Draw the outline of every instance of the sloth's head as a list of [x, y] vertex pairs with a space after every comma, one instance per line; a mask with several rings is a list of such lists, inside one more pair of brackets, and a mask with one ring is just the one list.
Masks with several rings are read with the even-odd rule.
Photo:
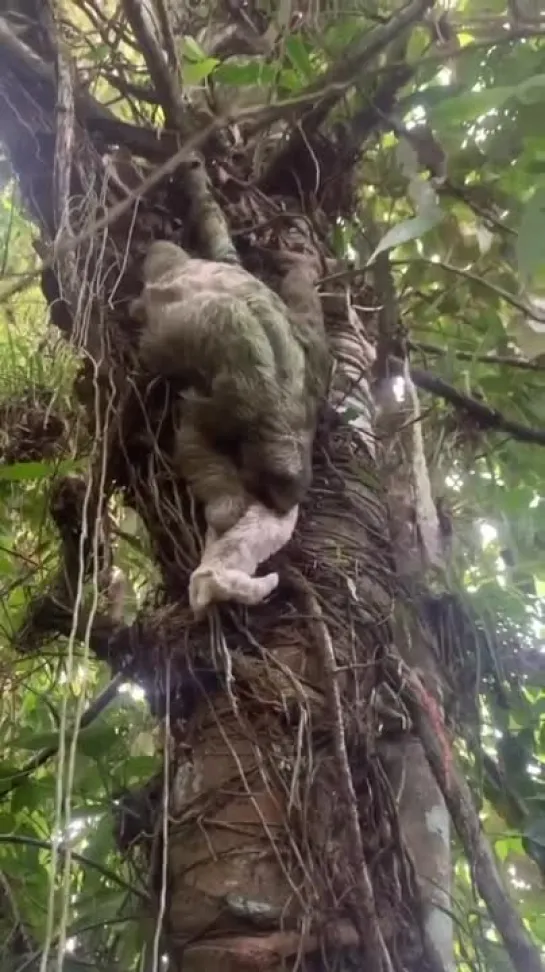
[[310, 448], [307, 438], [303, 441], [291, 434], [260, 442], [248, 443], [243, 446], [242, 455], [243, 478], [247, 490], [266, 506], [280, 514], [286, 514], [296, 505], [301, 502], [310, 486], [312, 475]]
[[178, 270], [188, 262], [189, 258], [187, 252], [171, 241], [159, 240], [151, 244], [144, 259], [143, 270], [143, 276], [144, 282], [154, 282]]

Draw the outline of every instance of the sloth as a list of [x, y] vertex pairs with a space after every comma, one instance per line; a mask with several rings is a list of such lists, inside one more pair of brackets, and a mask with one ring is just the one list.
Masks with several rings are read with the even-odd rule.
[[211, 602], [234, 600], [248, 606], [258, 604], [276, 589], [280, 578], [276, 572], [257, 577], [253, 576], [259, 564], [267, 560], [290, 540], [295, 527], [298, 511], [297, 505], [285, 516], [278, 516], [258, 503], [251, 503], [236, 524], [221, 535], [217, 535], [212, 527], [208, 527], [204, 551], [199, 565], [192, 573], [189, 585], [189, 601], [196, 617], [202, 616]]
[[143, 265], [143, 294], [131, 305], [131, 313], [143, 323], [139, 349], [142, 363], [149, 372], [179, 380], [184, 389], [177, 427], [175, 461], [196, 498], [203, 503], [208, 524], [218, 536], [231, 528], [254, 501], [282, 517], [301, 502], [311, 482], [311, 459], [319, 406], [326, 392], [331, 368], [319, 300], [313, 289], [310, 314], [291, 313], [283, 299], [239, 265], [193, 258], [172, 242], [156, 241], [150, 246]]

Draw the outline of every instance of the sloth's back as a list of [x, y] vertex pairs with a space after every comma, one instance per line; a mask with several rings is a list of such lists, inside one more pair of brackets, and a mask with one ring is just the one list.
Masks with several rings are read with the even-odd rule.
[[294, 382], [300, 388], [300, 374], [304, 364], [304, 355], [293, 339], [285, 305], [282, 300], [265, 285], [238, 266], [201, 260], [191, 260], [157, 287], [150, 287], [146, 294], [148, 305], [148, 325], [142, 336], [140, 348], [143, 360], [150, 369], [168, 375], [176, 375], [197, 369], [204, 380], [212, 374], [233, 375], [234, 380], [259, 381], [278, 383], [287, 389]]

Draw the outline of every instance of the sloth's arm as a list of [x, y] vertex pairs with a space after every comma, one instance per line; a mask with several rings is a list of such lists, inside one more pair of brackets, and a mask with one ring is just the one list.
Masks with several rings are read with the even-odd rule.
[[213, 448], [204, 433], [199, 414], [199, 404], [189, 401], [185, 403], [182, 419], [178, 427], [176, 441], [176, 460], [182, 475], [198, 500], [204, 504], [207, 522], [219, 535], [229, 529], [240, 519], [248, 504], [249, 500], [241, 481], [239, 471], [229, 457]]

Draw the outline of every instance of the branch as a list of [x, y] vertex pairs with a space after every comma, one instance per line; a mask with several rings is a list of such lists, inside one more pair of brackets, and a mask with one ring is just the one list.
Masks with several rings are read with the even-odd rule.
[[[165, 178], [173, 173], [212, 135], [228, 123], [229, 118], [220, 116], [185, 142], [183, 146], [156, 168], [142, 181], [138, 187], [106, 212], [105, 216], [99, 219], [72, 239], [71, 244], [74, 248], [115, 222], [134, 206], [135, 201], [141, 198]], [[0, 294], [0, 305], [30, 286], [40, 274], [52, 267], [54, 261], [51, 256], [42, 261], [41, 267], [21, 277], [18, 282], [7, 288]], [[65, 240], [57, 247], [55, 256], [58, 260], [69, 248]], [[249, 110], [248, 115], [256, 115], [256, 110]]]
[[[545, 446], [545, 430], [529, 427], [506, 418], [501, 412], [468, 395], [463, 393], [443, 380], [422, 369], [411, 367], [410, 374], [413, 381], [416, 386], [448, 402], [457, 408], [468, 412], [481, 427], [504, 432], [519, 441]], [[401, 372], [404, 364], [401, 359], [390, 356], [389, 361]]]
[[[483, 222], [489, 229], [513, 236], [517, 236], [517, 232], [505, 224], [495, 216], [489, 210], [482, 208], [472, 196], [472, 186], [458, 186], [450, 180], [448, 178], [440, 188], [440, 191], [461, 200], [471, 211], [481, 218]], [[467, 50], [466, 47], [461, 50]]]
[[422, 257], [416, 257], [389, 261], [392, 266], [398, 266], [422, 263], [435, 268], [439, 268], [468, 280], [488, 290], [532, 319], [545, 323], [545, 316], [518, 299], [511, 293], [466, 269], [445, 263], [441, 261], [435, 261]]
[[433, 8], [435, 0], [413, 0], [386, 23], [377, 26], [363, 36], [358, 37], [324, 75], [306, 89], [308, 93], [313, 92], [318, 103], [304, 116], [304, 129], [306, 133], [320, 126], [336, 103], [340, 95], [333, 92], [320, 98], [330, 85], [353, 84], [362, 73], [369, 68], [369, 61], [375, 57], [398, 36], [422, 18], [428, 9]]
[[469, 787], [465, 779], [456, 768], [451, 754], [446, 764], [437, 728], [430, 714], [419, 679], [403, 665], [401, 670], [396, 659], [395, 679], [408, 708], [428, 761], [443, 795], [472, 871], [476, 887], [485, 904], [500, 935], [516, 972], [545, 972], [538, 950], [532, 941], [521, 918], [511, 900], [501, 878], [493, 852], [482, 830]]
[[[127, 675], [121, 670], [113, 678], [104, 689], [88, 706], [83, 713], [80, 722], [79, 729], [82, 730], [91, 725], [113, 700], [117, 696], [119, 688], [126, 680]], [[11, 776], [8, 785], [0, 791], [0, 800], [4, 799], [15, 789], [26, 781], [29, 775], [49, 761], [58, 752], [60, 741], [56, 744], [45, 748], [34, 755], [21, 770]]]
[[[149, 895], [136, 887], [131, 885], [127, 882], [119, 875], [114, 872], [107, 869], [100, 863], [70, 849], [70, 858], [82, 865], [89, 867], [95, 870], [108, 880], [116, 884], [125, 890], [139, 897], [142, 901], [149, 902]], [[16, 834], [0, 834], [0, 844], [10, 844], [34, 847], [53, 852], [52, 844], [48, 841]], [[62, 854], [62, 846], [58, 851]]]
[[[106, 142], [125, 146], [135, 154], [149, 159], [161, 161], [171, 156], [177, 151], [178, 145], [175, 134], [167, 131], [159, 132], [151, 128], [144, 128], [122, 121], [85, 91], [75, 90], [75, 104], [78, 121], [86, 127], [90, 133], [103, 137]], [[25, 86], [47, 85], [50, 89], [52, 101], [55, 93], [55, 79], [53, 71], [39, 56], [14, 33], [6, 19], [0, 16], [0, 51], [11, 63], [15, 72]]]
[[[73, 238], [72, 245], [76, 247], [97, 233], [114, 223], [133, 207], [134, 203], [145, 195], [163, 180], [175, 172], [193, 156], [215, 134], [236, 120], [238, 124], [245, 119], [254, 120], [266, 117], [270, 121], [280, 118], [288, 106], [298, 104], [303, 100], [310, 100], [310, 95], [305, 99], [293, 99], [271, 106], [242, 109], [237, 109], [236, 119], [229, 113], [217, 116], [206, 126], [186, 140], [183, 145], [158, 166], [141, 182], [139, 186], [118, 203], [111, 207], [106, 214]], [[13, 285], [4, 289], [0, 294], [0, 305], [32, 285], [39, 275], [52, 267], [53, 258], [43, 259], [40, 267], [23, 276]], [[66, 243], [60, 243], [56, 251], [57, 260], [67, 249]], [[192, 171], [188, 167], [187, 174]]]
[[[423, 17], [426, 11], [434, 5], [435, 0], [413, 0], [385, 24], [380, 24], [358, 38], [350, 45], [336, 63], [317, 80], [302, 91], [304, 101], [300, 110], [292, 115], [293, 119], [305, 113], [301, 123], [293, 132], [286, 145], [273, 159], [262, 182], [269, 182], [306, 146], [309, 133], [317, 129], [325, 120], [331, 110], [346, 91], [369, 66], [369, 62], [375, 57], [394, 39]], [[308, 112], [304, 113], [304, 106], [307, 102], [314, 105]]]
[[378, 127], [384, 126], [388, 127], [387, 117], [392, 111], [395, 105], [396, 97], [400, 89], [405, 86], [414, 74], [414, 69], [406, 64], [397, 64], [392, 67], [391, 71], [377, 89], [375, 93], [368, 103], [355, 114], [346, 127], [346, 147], [341, 146], [348, 157], [353, 156], [360, 152], [369, 135]]
[[189, 132], [181, 95], [181, 91], [177, 75], [169, 66], [165, 53], [147, 24], [143, 14], [143, 10], [140, 0], [123, 0], [123, 6], [127, 17], [143, 54], [145, 62], [164, 109], [167, 125], [173, 128], [183, 136], [188, 136]]
[[456, 349], [454, 350], [445, 348], [425, 342], [418, 342], [408, 341], [409, 349], [419, 352], [431, 354], [439, 356], [446, 356], [452, 354], [460, 360], [510, 367], [525, 370], [539, 372], [545, 370], [545, 364], [509, 355], [483, 354], [478, 354]]

